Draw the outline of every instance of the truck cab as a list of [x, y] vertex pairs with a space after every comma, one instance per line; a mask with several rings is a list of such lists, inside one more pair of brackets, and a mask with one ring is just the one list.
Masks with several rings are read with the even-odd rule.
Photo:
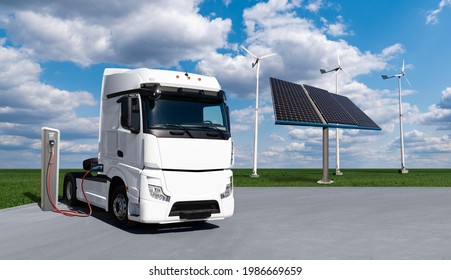
[[222, 219], [232, 216], [234, 211], [233, 184], [233, 176], [231, 168], [233, 163], [233, 143], [231, 137], [229, 111], [226, 101], [226, 97], [216, 78], [182, 72], [141, 68], [133, 70], [125, 69], [106, 69], [103, 76], [100, 115], [99, 140], [99, 156], [83, 161], [84, 169], [100, 171], [95, 175], [87, 175], [83, 181], [81, 173], [69, 173], [65, 175], [63, 196], [71, 204], [80, 201], [86, 202], [83, 190], [89, 203], [111, 212], [119, 225], [126, 226], [132, 221], [144, 223], [172, 223], [188, 221], [202, 221]]

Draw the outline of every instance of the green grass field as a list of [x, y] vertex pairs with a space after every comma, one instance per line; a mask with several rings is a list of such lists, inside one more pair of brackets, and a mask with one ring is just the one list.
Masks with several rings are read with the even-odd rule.
[[388, 186], [401, 187], [405, 186], [422, 187], [435, 186], [440, 187], [451, 186], [451, 169], [409, 169], [409, 174], [399, 174], [397, 170], [393, 169], [343, 169], [344, 176], [336, 176], [332, 175], [334, 170], [330, 170], [329, 177], [334, 183], [330, 185], [321, 185], [317, 184], [318, 180], [322, 179], [322, 169], [261, 169], [257, 171], [261, 178], [255, 179], [250, 178], [251, 169], [238, 169], [234, 171], [234, 182], [236, 186], [257, 186], [261, 187], [270, 186], [300, 186], [304, 187], [308, 186], [315, 187], [361, 186], [375, 186], [384, 187]]
[[[393, 169], [343, 169], [344, 176], [334, 176], [330, 171], [330, 179], [336, 182], [330, 185], [320, 185], [316, 183], [322, 176], [322, 169], [261, 169], [257, 171], [261, 177], [257, 179], [248, 178], [251, 173], [251, 169], [234, 169], [234, 185], [240, 187], [255, 186], [262, 187], [273, 186], [322, 187], [326, 188], [330, 187], [349, 186], [396, 186], [401, 187], [405, 186], [424, 187], [432, 186], [443, 187], [451, 186], [451, 169], [410, 169], [410, 174], [398, 174], [397, 170]], [[41, 173], [40, 169], [0, 169], [0, 209], [7, 208], [40, 201], [40, 180]], [[64, 174], [72, 170], [60, 170], [59, 183], [60, 195], [62, 195], [62, 189]]]

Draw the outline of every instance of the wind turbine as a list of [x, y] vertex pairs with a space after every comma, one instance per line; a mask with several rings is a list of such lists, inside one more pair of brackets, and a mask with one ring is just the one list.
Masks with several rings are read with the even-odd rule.
[[257, 66], [256, 77], [256, 97], [255, 114], [254, 135], [254, 145], [253, 166], [253, 170], [251, 175], [249, 176], [252, 178], [259, 178], [259, 175], [257, 173], [257, 156], [258, 134], [258, 101], [259, 83], [259, 79], [260, 61], [265, 58], [276, 55], [277, 54], [273, 53], [258, 57], [243, 46], [240, 47], [243, 49], [256, 60], [252, 63], [252, 67], [253, 69], [256, 65]]
[[401, 169], [398, 171], [403, 174], [409, 173], [405, 166], [404, 147], [403, 125], [403, 118], [401, 90], [401, 77], [404, 77], [409, 85], [410, 87], [411, 85], [405, 73], [405, 68], [404, 59], [403, 61], [402, 69], [401, 73], [390, 76], [385, 75], [381, 75], [384, 80], [396, 77], [398, 78], [398, 82], [399, 104], [399, 115], [400, 131], [400, 135], [401, 157]]
[[[338, 67], [335, 68], [327, 71], [323, 69], [320, 69], [321, 74], [325, 74], [330, 72], [334, 72], [334, 74], [336, 77], [336, 93], [338, 96], [338, 73], [339, 71], [343, 71], [347, 76], [351, 77], [342, 67], [340, 62], [340, 58], [338, 54], [337, 55]], [[336, 128], [336, 170], [334, 174], [337, 175], [343, 175], [343, 174], [340, 170], [340, 163], [339, 144], [339, 130], [340, 129]]]

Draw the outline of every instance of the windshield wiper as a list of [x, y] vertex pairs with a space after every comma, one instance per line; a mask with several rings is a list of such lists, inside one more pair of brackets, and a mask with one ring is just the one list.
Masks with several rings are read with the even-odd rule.
[[193, 127], [201, 128], [205, 128], [212, 129], [219, 133], [223, 139], [226, 139], [226, 137], [224, 133], [215, 125], [213, 124], [209, 125], [197, 125]]
[[174, 127], [179, 129], [183, 131], [192, 138], [193, 138], [192, 134], [189, 131], [185, 126], [178, 124], [159, 124], [151, 126], [151, 128], [163, 128]]

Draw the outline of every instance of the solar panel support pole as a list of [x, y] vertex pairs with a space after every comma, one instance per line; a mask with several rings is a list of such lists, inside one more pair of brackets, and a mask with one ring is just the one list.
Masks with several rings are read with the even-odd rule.
[[251, 175], [249, 176], [252, 178], [257, 178], [261, 177], [257, 174], [257, 156], [258, 136], [258, 102], [259, 82], [259, 74], [260, 64], [258, 60], [257, 59], [256, 83], [256, 97], [255, 114], [254, 135], [254, 144], [253, 165], [253, 170]]
[[329, 179], [329, 131], [328, 127], [323, 127], [323, 178], [316, 183], [320, 184], [331, 184], [334, 182], [333, 181]]
[[[336, 128], [336, 169], [334, 175], [339, 176], [343, 175], [343, 174], [340, 169], [340, 154], [339, 135], [339, 128]], [[338, 71], [336, 74], [336, 93], [338, 96]]]
[[398, 76], [398, 82], [399, 102], [399, 112], [400, 132], [400, 138], [401, 158], [401, 168], [398, 172], [402, 174], [406, 174], [409, 172], [408, 171], [405, 166], [404, 146], [403, 124], [403, 115], [402, 106], [401, 87], [401, 76]]

